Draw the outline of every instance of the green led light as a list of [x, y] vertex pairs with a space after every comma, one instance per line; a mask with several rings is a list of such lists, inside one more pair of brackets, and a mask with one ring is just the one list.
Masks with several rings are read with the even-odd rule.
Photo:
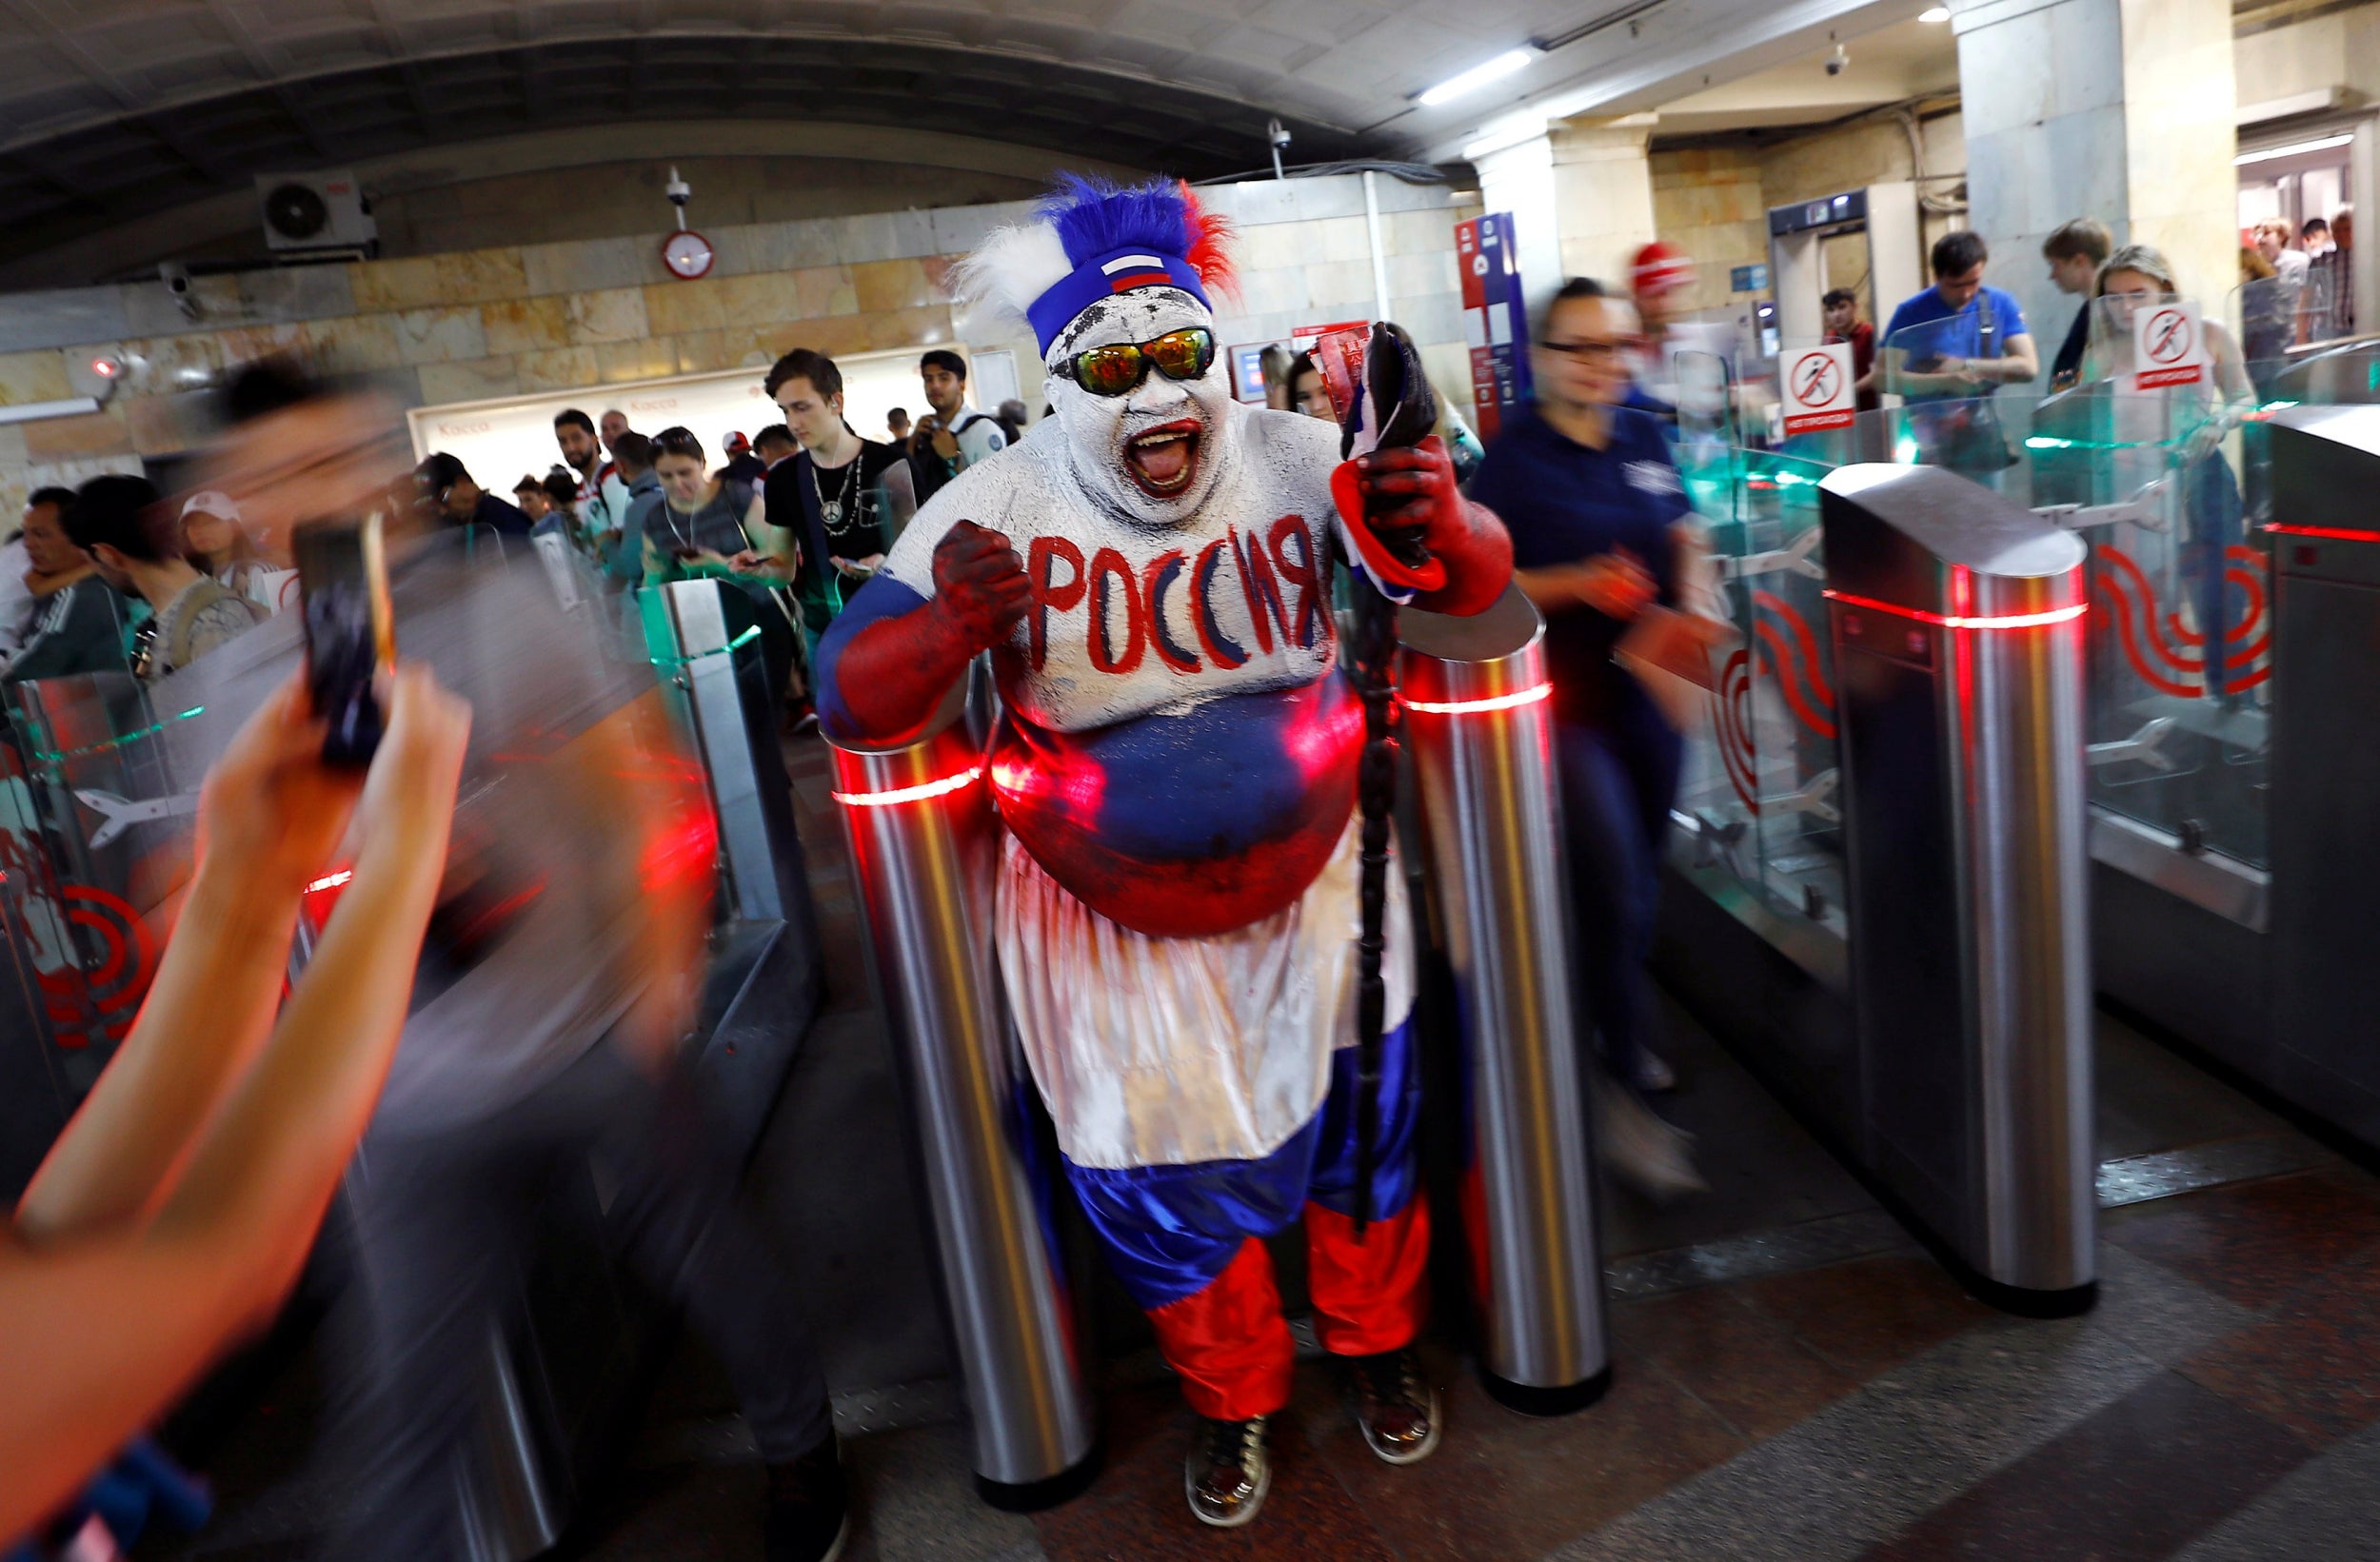
[[762, 629], [756, 624], [740, 633], [724, 645], [684, 657], [651, 656], [648, 659], [653, 666], [662, 667], [684, 665], [710, 657], [731, 653], [761, 637]]
[[114, 750], [134, 742], [162, 733], [174, 723], [204, 714], [206, 707], [201, 704], [169, 717], [147, 727], [115, 737], [96, 744], [59, 752], [35, 751], [30, 758], [42, 763], [61, 763], [69, 760]]

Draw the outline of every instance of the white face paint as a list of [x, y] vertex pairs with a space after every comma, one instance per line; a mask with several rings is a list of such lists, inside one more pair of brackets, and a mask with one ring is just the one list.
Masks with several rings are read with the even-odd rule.
[[1176, 382], [1152, 366], [1136, 390], [1115, 398], [1093, 395], [1077, 384], [1070, 367], [1072, 356], [1090, 347], [1145, 343], [1189, 326], [1213, 330], [1213, 315], [1191, 295], [1174, 287], [1148, 287], [1097, 302], [1068, 326], [1048, 353], [1045, 393], [1056, 413], [1082, 490], [1095, 504], [1141, 527], [1171, 527], [1187, 524], [1226, 478], [1238, 461], [1229, 371], [1220, 346], [1207, 372], [1195, 381]]

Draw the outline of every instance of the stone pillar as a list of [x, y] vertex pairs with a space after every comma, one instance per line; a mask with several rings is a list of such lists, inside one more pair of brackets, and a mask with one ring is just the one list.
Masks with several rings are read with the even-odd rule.
[[1656, 116], [1644, 112], [1617, 118], [1577, 118], [1557, 124], [1550, 129], [1561, 263], [1567, 274], [1592, 276], [1623, 294], [1629, 284], [1628, 268], [1636, 250], [1656, 237], [1648, 143]]
[[1958, 45], [1971, 226], [1992, 247], [1991, 281], [2017, 295], [2046, 361], [2076, 307], [2047, 282], [2038, 245], [2062, 221], [2087, 215], [2107, 223], [2117, 242], [2153, 244], [2173, 262], [2184, 291], [2215, 314], [2236, 283], [2235, 108], [2231, 0], [1950, 0]]
[[1480, 178], [1484, 209], [1513, 213], [1524, 285], [1533, 308], [1572, 275], [1593, 276], [1623, 293], [1627, 286], [1627, 267], [1636, 249], [1655, 236], [1648, 141], [1656, 116], [1639, 114], [1615, 119], [1581, 118], [1551, 124], [1543, 132], [1472, 158]]

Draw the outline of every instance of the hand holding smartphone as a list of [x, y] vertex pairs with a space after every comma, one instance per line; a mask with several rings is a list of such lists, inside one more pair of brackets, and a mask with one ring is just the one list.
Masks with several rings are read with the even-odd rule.
[[300, 581], [307, 652], [307, 686], [315, 714], [329, 722], [322, 756], [327, 764], [355, 768], [367, 767], [383, 734], [386, 720], [373, 685], [381, 670], [394, 668], [395, 641], [380, 514], [373, 512], [359, 521], [326, 522], [296, 527], [292, 542]]

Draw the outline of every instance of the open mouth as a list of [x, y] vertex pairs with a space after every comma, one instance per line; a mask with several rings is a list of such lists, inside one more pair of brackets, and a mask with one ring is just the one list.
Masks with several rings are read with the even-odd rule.
[[1187, 489], [1195, 474], [1202, 427], [1197, 420], [1181, 420], [1142, 430], [1126, 438], [1124, 448], [1125, 466], [1139, 486], [1153, 497], [1170, 497]]

